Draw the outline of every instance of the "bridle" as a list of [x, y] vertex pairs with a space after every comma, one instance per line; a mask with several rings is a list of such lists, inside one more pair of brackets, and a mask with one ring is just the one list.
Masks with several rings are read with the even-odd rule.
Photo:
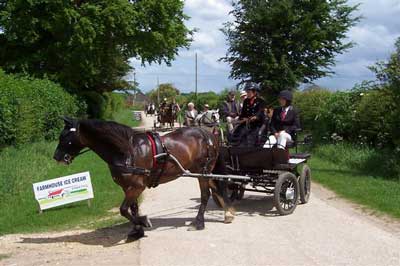
[[211, 118], [212, 116], [211, 120], [206, 114], [208, 113], [204, 113], [200, 119], [199, 120], [200, 123], [207, 123], [211, 124], [218, 125], [218, 123], [217, 112], [213, 111], [212, 112], [211, 110], [207, 112], [211, 112]]
[[[78, 156], [87, 152], [92, 151], [88, 148], [86, 148], [79, 152], [75, 155], [72, 155], [68, 153], [65, 153], [63, 159], [65, 163], [70, 164], [72, 163], [72, 159], [77, 157]], [[75, 127], [70, 128], [70, 129], [67, 134], [69, 134], [73, 132], [75, 132], [77, 138], [78, 137], [79, 139], [78, 130], [78, 125]]]

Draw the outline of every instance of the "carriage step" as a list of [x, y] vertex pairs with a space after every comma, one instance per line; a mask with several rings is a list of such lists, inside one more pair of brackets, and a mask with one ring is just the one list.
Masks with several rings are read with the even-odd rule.
[[309, 159], [311, 156], [311, 154], [307, 153], [295, 153], [297, 154], [292, 154], [291, 153], [290, 158], [297, 159]]

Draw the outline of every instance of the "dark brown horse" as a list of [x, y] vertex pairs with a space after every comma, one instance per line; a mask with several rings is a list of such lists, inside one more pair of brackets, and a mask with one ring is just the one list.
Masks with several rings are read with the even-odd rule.
[[178, 112], [176, 104], [170, 103], [172, 104], [168, 104], [160, 108], [158, 118], [158, 122], [163, 126], [165, 125], [163, 124], [167, 124], [172, 128], [174, 127], [174, 123], [177, 119], [177, 112]]
[[[149, 137], [149, 133], [136, 131], [129, 127], [113, 122], [108, 122], [96, 120], [75, 120], [64, 117], [65, 127], [60, 136], [58, 145], [54, 155], [55, 160], [69, 165], [74, 158], [80, 154], [82, 149], [86, 147], [98, 154], [109, 166], [113, 180], [122, 187], [125, 197], [120, 207], [120, 214], [133, 223], [133, 229], [128, 235], [128, 240], [135, 240], [145, 235], [142, 227], [152, 227], [149, 219], [145, 216], [139, 216], [138, 198], [146, 188], [154, 186], [155, 176], [158, 184], [166, 183], [178, 178], [183, 173], [172, 160], [165, 159], [161, 170], [159, 164], [156, 168], [157, 160], [154, 156], [154, 141]], [[175, 156], [184, 168], [194, 173], [210, 173], [219, 162], [218, 157], [219, 146], [215, 137], [206, 130], [199, 128], [181, 128], [162, 137], [163, 142], [166, 153]], [[199, 178], [201, 194], [201, 202], [198, 213], [192, 225], [197, 230], [204, 229], [204, 214], [211, 190], [214, 196], [218, 198], [225, 210], [225, 222], [230, 223], [233, 219], [233, 212], [228, 197], [223, 193], [224, 189], [218, 189], [223, 185], [204, 178]]]

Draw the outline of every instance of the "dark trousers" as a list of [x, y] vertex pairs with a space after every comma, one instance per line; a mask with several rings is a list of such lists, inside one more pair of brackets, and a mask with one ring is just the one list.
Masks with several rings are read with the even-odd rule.
[[235, 146], [257, 146], [258, 142], [258, 132], [260, 128], [261, 127], [255, 126], [249, 126], [245, 124], [240, 124], [234, 131], [231, 136], [229, 140], [232, 145]]

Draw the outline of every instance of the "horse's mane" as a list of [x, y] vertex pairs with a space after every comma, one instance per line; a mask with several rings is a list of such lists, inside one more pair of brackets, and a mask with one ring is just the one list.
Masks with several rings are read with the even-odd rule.
[[87, 135], [87, 137], [96, 139], [106, 144], [110, 144], [118, 148], [119, 151], [124, 153], [128, 151], [130, 144], [130, 140], [132, 136], [142, 133], [142, 132], [135, 130], [128, 126], [111, 121], [107, 121], [92, 119], [88, 119], [79, 121], [80, 127], [84, 130]]

